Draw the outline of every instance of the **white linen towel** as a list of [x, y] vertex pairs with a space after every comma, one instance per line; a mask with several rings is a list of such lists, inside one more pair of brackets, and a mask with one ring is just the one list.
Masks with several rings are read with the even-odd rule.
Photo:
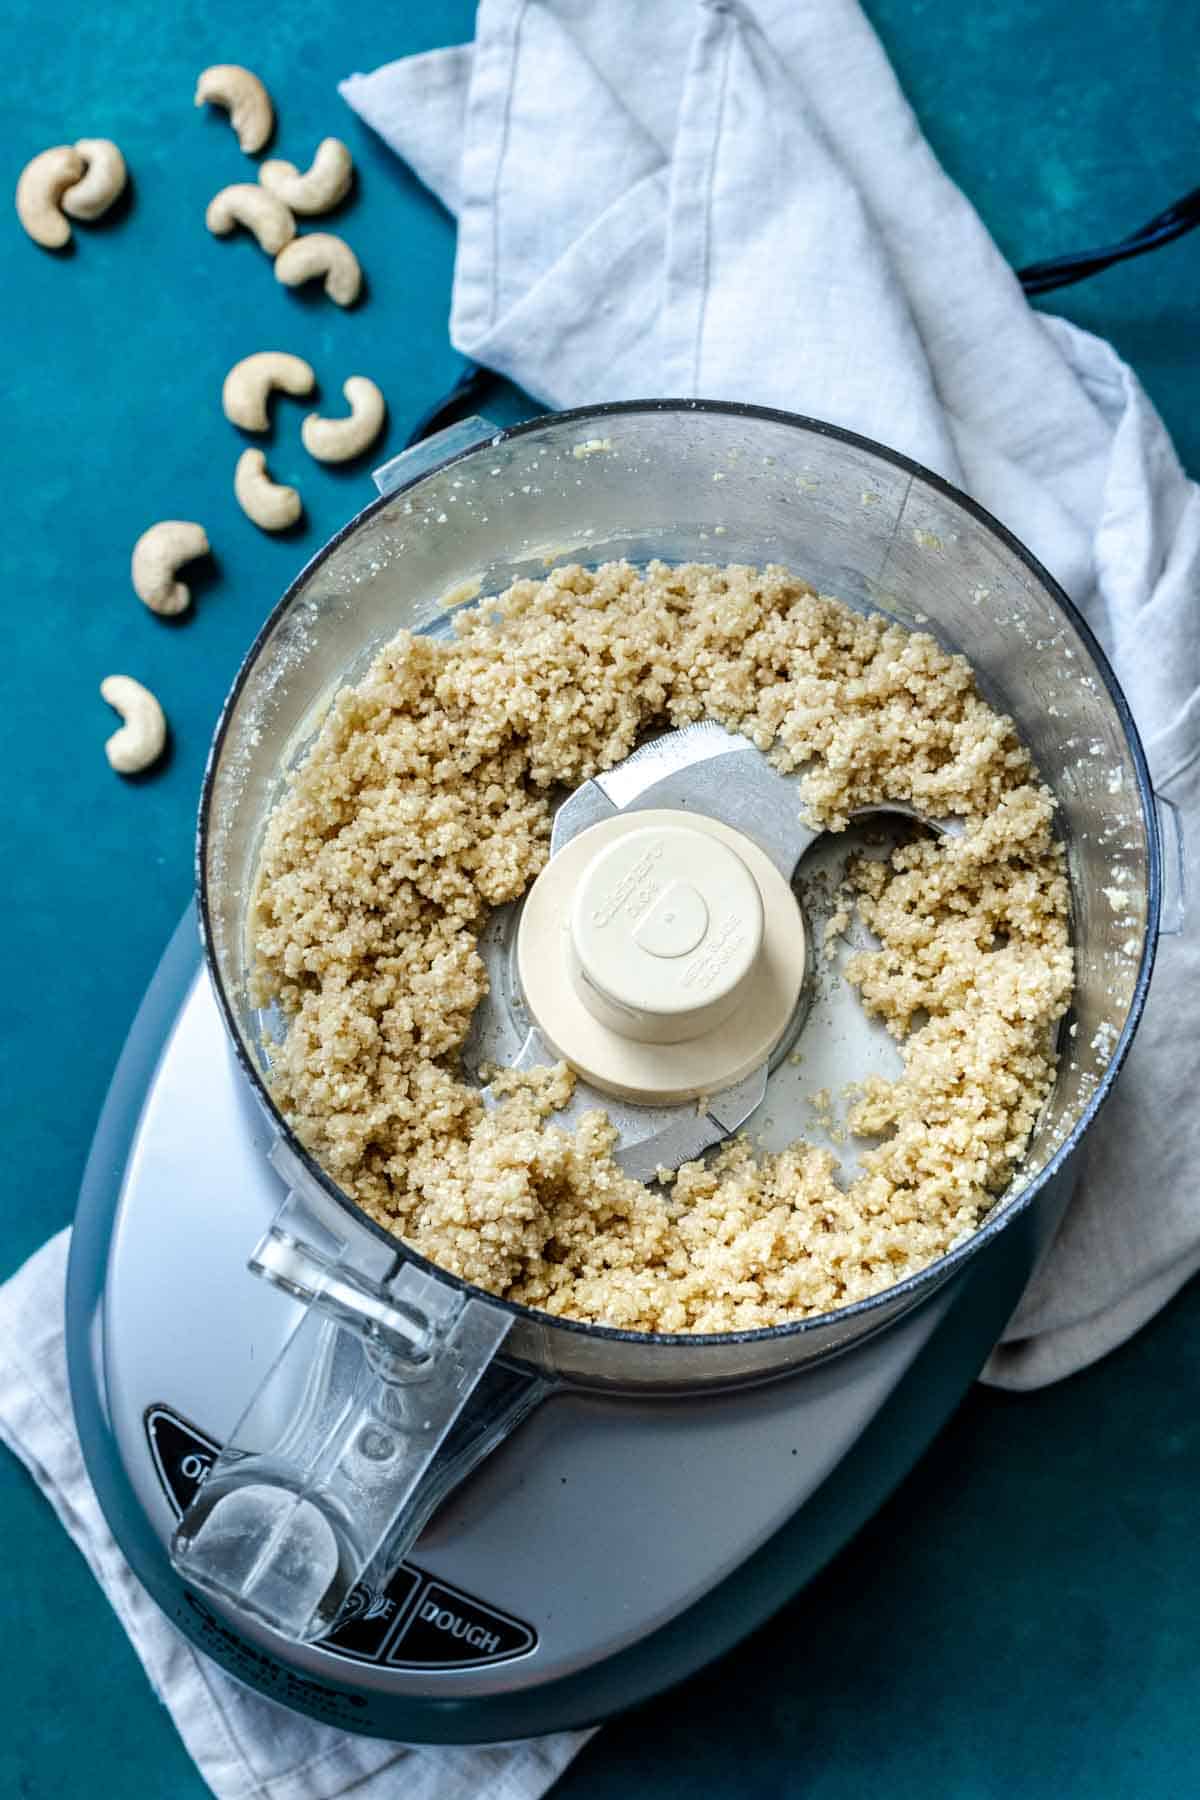
[[[967, 490], [1014, 530], [1062, 582], [1112, 657], [1142, 733], [1157, 790], [1177, 806], [1195, 890], [1200, 774], [1200, 498], [1135, 376], [1103, 340], [1033, 309], [969, 203], [939, 167], [856, 0], [717, 0], [651, 5], [635, 0], [481, 0], [475, 43], [404, 60], [343, 82], [341, 93], [459, 217], [450, 335], [457, 348], [557, 408], [625, 398], [682, 395], [756, 402], [824, 418], [890, 444]], [[1191, 1079], [1200, 995], [1200, 936], [1193, 928], [1161, 942], [1156, 980], [1130, 1061], [1089, 1139], [1076, 1194], [1059, 1236], [984, 1376], [1007, 1387], [1039, 1386], [1085, 1366], [1131, 1334], [1200, 1266], [1200, 1202], [1193, 1197], [1200, 1128]]]
[[[752, 6], [623, 0], [482, 0], [475, 44], [408, 59], [343, 84], [343, 94], [460, 218], [450, 334], [460, 350], [509, 375], [553, 407], [672, 393], [755, 401], [824, 417], [891, 444], [965, 487], [1013, 528], [1062, 580], [1112, 655], [1144, 735], [1156, 785], [1183, 813], [1194, 878], [1200, 794], [1200, 636], [1188, 611], [1200, 571], [1200, 504], [1136, 378], [1101, 340], [1032, 311], [969, 204], [940, 171], [855, 0], [759, 0]], [[250, 1693], [195, 1653], [155, 1609], [108, 1534], [82, 1464], [67, 1397], [62, 1329], [63, 1232], [0, 1290], [0, 1433], [31, 1470], [101, 1582], [207, 1783], [223, 1800], [466, 1799], [535, 1800], [585, 1740], [582, 1732], [500, 1750], [409, 1750], [336, 1732]], [[1159, 972], [1133, 1056], [1091, 1139], [1077, 1195], [1056, 1244], [987, 1373], [1009, 1386], [1036, 1386], [1085, 1365], [1131, 1333], [1200, 1265], [1200, 1214], [1190, 1176], [1200, 1137], [1190, 1082], [1200, 973], [1195, 931], [1163, 941]]]

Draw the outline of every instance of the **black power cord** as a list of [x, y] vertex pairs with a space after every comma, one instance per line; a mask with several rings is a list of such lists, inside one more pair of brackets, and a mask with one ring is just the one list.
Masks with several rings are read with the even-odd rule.
[[1138, 230], [1106, 249], [1076, 253], [1031, 264], [1016, 272], [1026, 295], [1034, 297], [1083, 280], [1115, 264], [1161, 247], [1200, 225], [1200, 188], [1196, 188]]
[[[1160, 248], [1200, 225], [1200, 188], [1196, 188], [1137, 230], [1108, 248], [1074, 253], [1033, 263], [1016, 272], [1025, 294], [1033, 298], [1076, 283], [1118, 263]], [[419, 418], [407, 440], [410, 447], [468, 414], [501, 378], [485, 366], [468, 361], [451, 389]]]

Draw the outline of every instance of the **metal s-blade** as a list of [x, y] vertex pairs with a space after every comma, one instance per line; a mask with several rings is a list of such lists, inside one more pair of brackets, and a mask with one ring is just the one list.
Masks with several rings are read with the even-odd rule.
[[735, 1085], [708, 1099], [704, 1112], [699, 1111], [699, 1102], [672, 1109], [677, 1116], [660, 1131], [635, 1141], [623, 1141], [614, 1158], [625, 1174], [647, 1183], [655, 1179], [659, 1169], [675, 1169], [695, 1159], [737, 1130], [764, 1099], [769, 1067], [764, 1063]]
[[676, 773], [752, 747], [745, 737], [730, 732], [713, 720], [706, 720], [648, 739], [620, 763], [594, 777], [616, 809], [622, 810], [638, 800], [650, 786]]
[[560, 805], [554, 817], [550, 843], [550, 854], [552, 858], [576, 836], [619, 810], [596, 779], [585, 782]]
[[[578, 1078], [570, 1101], [547, 1121], [566, 1131], [575, 1130], [586, 1112], [604, 1111], [618, 1132], [619, 1145], [614, 1158], [624, 1173], [644, 1182], [653, 1182], [660, 1168], [676, 1168], [694, 1159], [738, 1129], [764, 1097], [768, 1070], [764, 1064], [734, 1085], [702, 1103], [689, 1102], [663, 1107], [644, 1107], [607, 1094]], [[511, 1067], [517, 1071], [552, 1065], [560, 1059], [552, 1047], [536, 1028], [531, 1030]], [[485, 1103], [492, 1108], [500, 1101], [490, 1086], [483, 1090]]]
[[755, 842], [789, 881], [799, 860], [820, 833], [800, 819], [800, 795], [795, 780], [780, 773], [748, 739], [708, 720], [649, 741], [615, 768], [596, 777], [594, 782], [620, 811], [662, 808], [697, 812], [725, 823]]

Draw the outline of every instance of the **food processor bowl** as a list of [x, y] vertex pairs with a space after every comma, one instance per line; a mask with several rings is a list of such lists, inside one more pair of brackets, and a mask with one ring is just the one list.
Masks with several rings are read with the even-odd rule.
[[[278, 1135], [275, 1159], [293, 1196], [252, 1260], [258, 1272], [314, 1306], [248, 1413], [182, 1526], [176, 1554], [182, 1572], [300, 1636], [325, 1627], [348, 1581], [400, 1554], [440, 1494], [555, 1382], [668, 1395], [761, 1381], [857, 1344], [921, 1302], [1054, 1184], [1114, 1081], [1132, 1039], [1150, 978], [1161, 904], [1159, 824], [1142, 749], [1116, 680], [1091, 632], [1052, 578], [1000, 524], [951, 486], [888, 449], [817, 421], [721, 402], [647, 401], [585, 409], [498, 431], [475, 419], [396, 459], [376, 476], [382, 494], [310, 561], [271, 615], [241, 669], [220, 721], [206, 774], [199, 833], [201, 915], [209, 969], [236, 1052]], [[769, 1329], [709, 1335], [651, 1335], [554, 1318], [475, 1290], [420, 1258], [367, 1217], [302, 1148], [273, 1104], [267, 1079], [271, 1039], [281, 1025], [250, 1001], [248, 914], [264, 825], [338, 688], [357, 679], [399, 629], [445, 634], [453, 608], [568, 562], [783, 563], [823, 592], [925, 631], [970, 659], [987, 700], [1011, 716], [1056, 796], [1070, 882], [1077, 988], [1062, 1030], [1060, 1072], [1015, 1179], [974, 1235], [917, 1275], [839, 1312]], [[343, 1412], [344, 1454], [327, 1450], [336, 1393], [359, 1401], [383, 1383], [386, 1432], [409, 1443], [363, 1469], [363, 1411]], [[245, 1587], [246, 1569], [290, 1532], [317, 1572], [301, 1595]], [[212, 1522], [259, 1515], [233, 1563]], [[352, 1336], [358, 1361], [335, 1377], [332, 1366]], [[396, 1393], [421, 1394], [419, 1430]], [[286, 1530], [277, 1518], [281, 1490], [295, 1499]]]

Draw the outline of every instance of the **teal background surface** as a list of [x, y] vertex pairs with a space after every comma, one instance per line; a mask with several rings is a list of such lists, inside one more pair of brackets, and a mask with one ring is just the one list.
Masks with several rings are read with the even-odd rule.
[[[282, 401], [268, 455], [274, 474], [303, 488], [307, 526], [272, 541], [241, 517], [230, 489], [240, 439], [220, 416], [220, 380], [253, 347], [291, 348], [313, 362], [331, 411], [348, 374], [373, 375], [392, 407], [384, 458], [458, 371], [446, 334], [453, 224], [337, 99], [340, 75], [472, 35], [468, 0], [430, 0], [422, 7], [306, 0], [270, 12], [230, 1], [104, 4], [60, 12], [9, 0], [0, 11], [0, 157], [9, 185], [36, 149], [87, 134], [116, 137], [133, 168], [133, 198], [110, 223], [79, 230], [73, 255], [40, 253], [0, 208], [0, 343], [4, 402], [0, 478], [8, 518], [0, 544], [2, 898], [0, 1091], [7, 1158], [0, 1277], [67, 1220], [105, 1086], [141, 992], [189, 895], [195, 802], [207, 743], [224, 691], [264, 614], [307, 556], [370, 496], [368, 469], [317, 470], [298, 444], [304, 402]], [[1187, 1795], [1200, 1789], [1200, 1548], [1193, 1517], [1200, 1472], [1200, 1294], [1190, 1289], [1133, 1344], [1087, 1374], [1034, 1397], [973, 1392], [939, 1444], [884, 1512], [807, 1594], [743, 1648], [683, 1688], [604, 1730], [560, 1785], [566, 1800], [650, 1794], [845, 1800], [885, 1786], [893, 1798]], [[868, 7], [934, 145], [1015, 263], [1115, 239], [1200, 181], [1200, 9], [1154, 0], [1101, 10], [1077, 0], [868, 0]], [[90, 1575], [23, 1471], [0, 1461], [0, 1795], [191, 1800], [205, 1791]], [[354, 150], [360, 184], [337, 218], [367, 271], [368, 299], [352, 312], [281, 289], [249, 239], [215, 240], [202, 227], [208, 198], [249, 171], [223, 118], [192, 110], [195, 75], [210, 61], [243, 61], [260, 70], [278, 104], [276, 152], [304, 165], [322, 134], [341, 134]], [[1200, 468], [1199, 235], [1046, 303], [1112, 340], [1143, 377], [1191, 470]], [[204, 520], [217, 555], [182, 623], [156, 620], [131, 596], [127, 555], [144, 525], [166, 515]], [[155, 688], [173, 724], [170, 762], [137, 785], [113, 777], [101, 749], [116, 720], [97, 695], [99, 679], [120, 670]]]

